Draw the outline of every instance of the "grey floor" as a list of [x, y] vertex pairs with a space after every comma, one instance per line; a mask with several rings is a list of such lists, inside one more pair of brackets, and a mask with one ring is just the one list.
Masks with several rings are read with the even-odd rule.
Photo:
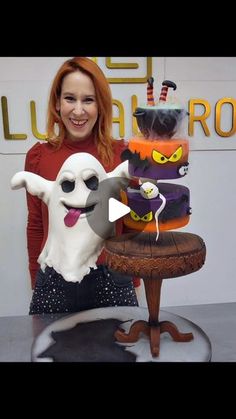
[[[182, 317], [191, 321], [202, 329], [209, 339], [212, 347], [212, 355], [211, 362], [236, 362], [236, 303], [226, 303], [222, 304], [214, 304], [174, 307], [163, 307], [164, 310]], [[34, 316], [22, 316], [0, 317], [0, 362], [29, 362], [31, 359], [31, 352], [32, 344], [36, 336], [53, 320], [46, 314], [44, 319]]]
[[175, 307], [166, 307], [163, 309], [188, 319], [198, 325], [207, 335], [212, 345], [212, 362], [236, 362], [236, 303], [226, 303], [222, 304], [212, 304]]

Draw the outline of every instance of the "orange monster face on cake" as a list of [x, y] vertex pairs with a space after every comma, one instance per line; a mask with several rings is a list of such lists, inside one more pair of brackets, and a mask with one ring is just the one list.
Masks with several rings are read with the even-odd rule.
[[188, 170], [188, 162], [189, 144], [187, 139], [176, 139], [164, 140], [160, 139], [154, 140], [148, 140], [144, 138], [132, 138], [129, 142], [127, 156], [129, 160], [129, 175], [136, 177], [142, 177], [150, 179], [173, 179], [182, 177], [186, 175]]

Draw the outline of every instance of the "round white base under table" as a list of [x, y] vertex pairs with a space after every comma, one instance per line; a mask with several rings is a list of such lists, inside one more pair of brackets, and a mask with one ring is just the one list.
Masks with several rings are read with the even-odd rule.
[[[37, 362], [126, 362], [209, 362], [211, 359], [211, 344], [209, 339], [203, 330], [192, 322], [184, 318], [166, 311], [160, 309], [159, 321], [169, 321], [175, 324], [181, 333], [193, 332], [194, 338], [191, 342], [175, 342], [168, 333], [162, 333], [160, 340], [160, 353], [158, 357], [153, 357], [150, 351], [150, 344], [149, 339], [145, 334], [141, 333], [137, 342], [129, 343], [120, 343], [114, 340], [114, 332], [117, 328], [117, 322], [127, 333], [134, 321], [143, 320], [148, 321], [148, 311], [146, 308], [134, 307], [109, 307], [105, 308], [94, 309], [73, 314], [66, 315], [63, 317], [47, 326], [35, 340], [32, 347], [32, 361]], [[73, 342], [72, 332], [79, 337]]]

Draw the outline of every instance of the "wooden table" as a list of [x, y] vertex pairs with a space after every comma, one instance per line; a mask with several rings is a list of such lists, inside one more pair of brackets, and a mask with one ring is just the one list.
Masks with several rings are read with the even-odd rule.
[[160, 349], [160, 334], [167, 331], [176, 342], [187, 342], [193, 339], [193, 333], [181, 333], [173, 322], [165, 321], [159, 322], [160, 301], [162, 280], [168, 278], [172, 278], [187, 275], [200, 269], [205, 262], [206, 252], [205, 244], [201, 237], [195, 234], [169, 231], [160, 233], [158, 241], [156, 241], [156, 233], [129, 233], [106, 240], [105, 245], [106, 262], [109, 268], [128, 275], [138, 276], [143, 278], [149, 314], [149, 322], [141, 320], [134, 323], [127, 334], [122, 329], [118, 329], [115, 334], [116, 339], [120, 342], [136, 342], [139, 338], [141, 331], [150, 337], [150, 348], [153, 357], [158, 357]]

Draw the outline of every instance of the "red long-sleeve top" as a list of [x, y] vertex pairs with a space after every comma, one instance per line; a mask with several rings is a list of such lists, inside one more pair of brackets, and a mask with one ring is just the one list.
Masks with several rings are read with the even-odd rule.
[[[35, 173], [48, 180], [53, 181], [55, 180], [60, 169], [65, 160], [72, 154], [80, 152], [85, 152], [91, 154], [99, 160], [97, 149], [92, 136], [83, 141], [74, 142], [70, 140], [65, 139], [60, 149], [56, 150], [50, 143], [46, 142], [42, 143], [38, 142], [27, 152], [25, 162], [25, 170]], [[28, 219], [27, 228], [27, 244], [29, 259], [29, 268], [31, 279], [32, 287], [34, 289], [36, 274], [39, 268], [37, 260], [43, 248], [47, 238], [48, 230], [48, 208], [39, 198], [31, 195], [27, 192]], [[115, 167], [121, 163], [120, 154], [126, 147], [123, 140], [117, 140], [114, 145], [114, 161], [112, 165], [108, 166], [103, 165], [107, 172], [112, 171]], [[122, 231], [122, 222], [118, 219], [116, 230], [119, 235]], [[97, 264], [105, 263], [104, 253], [102, 252], [98, 259]], [[135, 286], [139, 286], [139, 279], [135, 277], [134, 282]]]

